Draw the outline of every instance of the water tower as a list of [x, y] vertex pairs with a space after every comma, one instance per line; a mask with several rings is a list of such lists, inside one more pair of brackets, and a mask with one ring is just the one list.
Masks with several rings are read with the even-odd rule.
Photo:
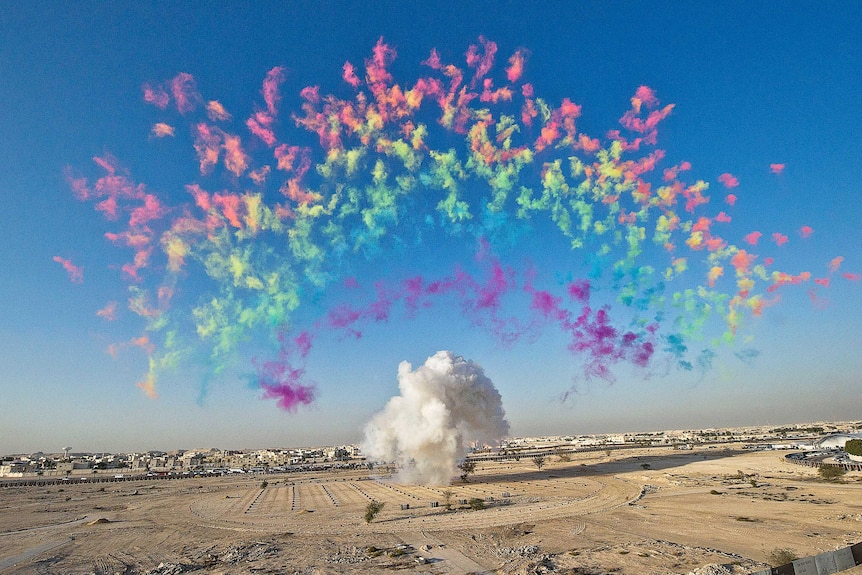
[[71, 451], [72, 447], [63, 447], [64, 456], [64, 460], [69, 458], [69, 452]]

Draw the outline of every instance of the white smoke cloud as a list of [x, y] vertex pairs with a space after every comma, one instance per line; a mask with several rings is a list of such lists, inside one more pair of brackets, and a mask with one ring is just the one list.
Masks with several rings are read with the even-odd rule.
[[441, 351], [427, 359], [424, 365], [413, 371], [410, 362], [401, 362], [398, 369], [400, 395], [391, 398], [383, 410], [375, 415], [366, 426], [362, 452], [371, 461], [396, 462], [400, 467], [399, 480], [409, 483], [429, 485], [448, 485], [458, 473], [457, 465], [466, 456], [466, 447], [473, 441], [493, 444], [508, 434], [509, 427], [498, 391], [479, 365], [449, 351]]

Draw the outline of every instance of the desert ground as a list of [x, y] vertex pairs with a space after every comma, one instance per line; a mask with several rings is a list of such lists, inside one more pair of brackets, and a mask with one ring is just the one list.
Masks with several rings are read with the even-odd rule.
[[[653, 448], [547, 457], [541, 470], [530, 460], [480, 463], [470, 480], [437, 487], [409, 486], [373, 472], [350, 471], [39, 486], [0, 489], [0, 574], [85, 574], [266, 573], [315, 575], [401, 572], [435, 574], [532, 574], [537, 573], [651, 575], [676, 574], [719, 575], [749, 573], [769, 566], [778, 549], [789, 549], [800, 558], [862, 541], [862, 473], [849, 473], [839, 482], [821, 481], [816, 470], [786, 463], [783, 452], [744, 452], [721, 448], [687, 451]], [[371, 500], [385, 504], [370, 524], [363, 517]], [[483, 498], [486, 509], [473, 509], [463, 502]], [[862, 575], [862, 566], [843, 573]]]

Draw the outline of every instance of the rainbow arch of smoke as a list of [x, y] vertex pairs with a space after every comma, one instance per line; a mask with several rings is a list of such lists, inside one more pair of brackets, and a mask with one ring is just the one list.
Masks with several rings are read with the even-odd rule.
[[[255, 360], [258, 387], [287, 410], [314, 400], [314, 388], [304, 381], [303, 363], [319, 330], [336, 329], [358, 337], [364, 323], [389, 320], [396, 305], [409, 316], [438, 297], [454, 297], [471, 321], [506, 344], [551, 325], [563, 330], [587, 377], [613, 378], [610, 367], [621, 360], [646, 369], [657, 352], [670, 356], [682, 369], [707, 368], [715, 353], [707, 347], [692, 362], [687, 343], [715, 318], [723, 324], [723, 341], [733, 341], [744, 322], [778, 301], [776, 289], [812, 282], [822, 290], [840, 270], [841, 256], [829, 262], [823, 277], [777, 270], [774, 257], [754, 252], [763, 233], [754, 230], [737, 241], [728, 238], [739, 182], [730, 172], [719, 175], [723, 206], [711, 201], [709, 182], [685, 179], [692, 165], [682, 161], [660, 168], [666, 153], [657, 147], [659, 126], [673, 111], [647, 86], [638, 87], [617, 127], [596, 138], [577, 128], [582, 109], [568, 98], [556, 105], [540, 97], [525, 75], [526, 51], [516, 50], [499, 71], [495, 67], [497, 45], [482, 37], [466, 51], [464, 64], [445, 63], [434, 49], [422, 64], [426, 73], [410, 83], [397, 82], [389, 70], [397, 51], [381, 39], [361, 68], [345, 62], [341, 74], [348, 96], [324, 95], [316, 85], [301, 89], [299, 112], [286, 116], [281, 112], [284, 68], [272, 68], [262, 83], [261, 98], [239, 128], [221, 102], [204, 98], [190, 73], [143, 87], [143, 97], [162, 117], [152, 125], [152, 140], [178, 137], [177, 123], [186, 124], [202, 179], [185, 185], [183, 202], [149, 190], [109, 155], [93, 158], [101, 173], [93, 182], [69, 167], [66, 175], [72, 191], [117, 227], [105, 237], [132, 254], [120, 269], [129, 286], [127, 308], [144, 320], [144, 334], [112, 348], [134, 345], [146, 351], [150, 367], [138, 386], [154, 398], [158, 373], [190, 360], [203, 348], [213, 375], [221, 373], [254, 331], [267, 330], [279, 351], [271, 360]], [[360, 283], [343, 272], [351, 258], [378, 257], [402, 246], [417, 245], [432, 231], [476, 246], [481, 272], [475, 276], [457, 265], [444, 277], [413, 276], [375, 284], [376, 295], [363, 305], [336, 305], [311, 326], [292, 326], [292, 318], [312, 293], [340, 281], [350, 288]], [[551, 226], [573, 251], [591, 259], [594, 272], [544, 288], [534, 285], [535, 270], [504, 265], [494, 251], [524, 233]], [[506, 315], [501, 300], [516, 291], [528, 302], [521, 316]], [[615, 293], [615, 307], [590, 303], [591, 292], [599, 284]], [[761, 245], [757, 252], [774, 252], [790, 241], [784, 232], [774, 231], [774, 247]], [[110, 302], [96, 313], [108, 320], [117, 317], [118, 302]], [[57, 256], [74, 281], [82, 281], [81, 268]], [[804, 240], [815, 231], [803, 224], [796, 235]], [[613, 322], [617, 307], [629, 311]], [[769, 166], [778, 175], [784, 164]]]

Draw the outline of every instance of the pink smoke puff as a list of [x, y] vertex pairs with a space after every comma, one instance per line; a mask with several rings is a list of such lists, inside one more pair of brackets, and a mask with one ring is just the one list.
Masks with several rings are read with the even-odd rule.
[[733, 194], [727, 194], [725, 197], [725, 203], [726, 203], [731, 206], [734, 206], [737, 200], [737, 196]]
[[718, 176], [718, 181], [722, 183], [726, 188], [730, 189], [738, 186], [739, 184], [738, 179], [729, 173], [724, 173]]
[[277, 107], [281, 97], [279, 90], [279, 86], [285, 81], [285, 71], [284, 67], [273, 67], [267, 74], [263, 82], [262, 90], [262, 94], [267, 107], [267, 110], [271, 116], [277, 115]]
[[169, 105], [170, 97], [166, 91], [160, 86], [152, 86], [148, 84], [144, 84], [142, 88], [144, 101], [154, 105], [163, 110]]
[[101, 317], [107, 321], [113, 321], [116, 319], [117, 305], [118, 305], [116, 301], [111, 301], [104, 307], [98, 310], [95, 314], [99, 317]]
[[468, 66], [475, 69], [474, 79], [471, 82], [471, 86], [475, 86], [480, 79], [487, 75], [493, 66], [497, 49], [497, 45], [495, 42], [486, 40], [483, 36], [479, 36], [479, 41], [482, 47], [482, 54], [479, 53], [479, 47], [475, 45], [470, 45], [466, 54], [466, 61]]
[[842, 273], [842, 277], [848, 280], [853, 281], [860, 281], [861, 278], [862, 280], [862, 274], [856, 273], [844, 272], [846, 273]]
[[803, 238], [807, 238], [811, 236], [812, 235], [814, 231], [812, 227], [805, 225], [800, 228], [799, 232], [801, 237]]
[[787, 236], [781, 233], [776, 232], [772, 234], [773, 240], [777, 246], [781, 246], [787, 243], [789, 240]]
[[785, 167], [785, 164], [781, 163], [774, 163], [770, 164], [770, 169], [773, 174], [781, 174]]
[[753, 231], [742, 238], [747, 243], [753, 246], [757, 245], [758, 241], [762, 237], [762, 233], [758, 231]]
[[361, 81], [357, 76], [355, 72], [355, 67], [350, 62], [346, 62], [343, 66], [343, 73], [342, 77], [348, 84], [355, 88], [359, 88]]
[[56, 262], [61, 264], [68, 274], [69, 278], [72, 283], [83, 283], [83, 268], [73, 264], [71, 260], [63, 258], [59, 256], [55, 256], [51, 259]]
[[193, 111], [198, 103], [200, 102], [201, 98], [197, 91], [194, 78], [191, 74], [185, 73], [180, 73], [170, 81], [171, 92], [174, 98], [178, 111], [183, 114]]

